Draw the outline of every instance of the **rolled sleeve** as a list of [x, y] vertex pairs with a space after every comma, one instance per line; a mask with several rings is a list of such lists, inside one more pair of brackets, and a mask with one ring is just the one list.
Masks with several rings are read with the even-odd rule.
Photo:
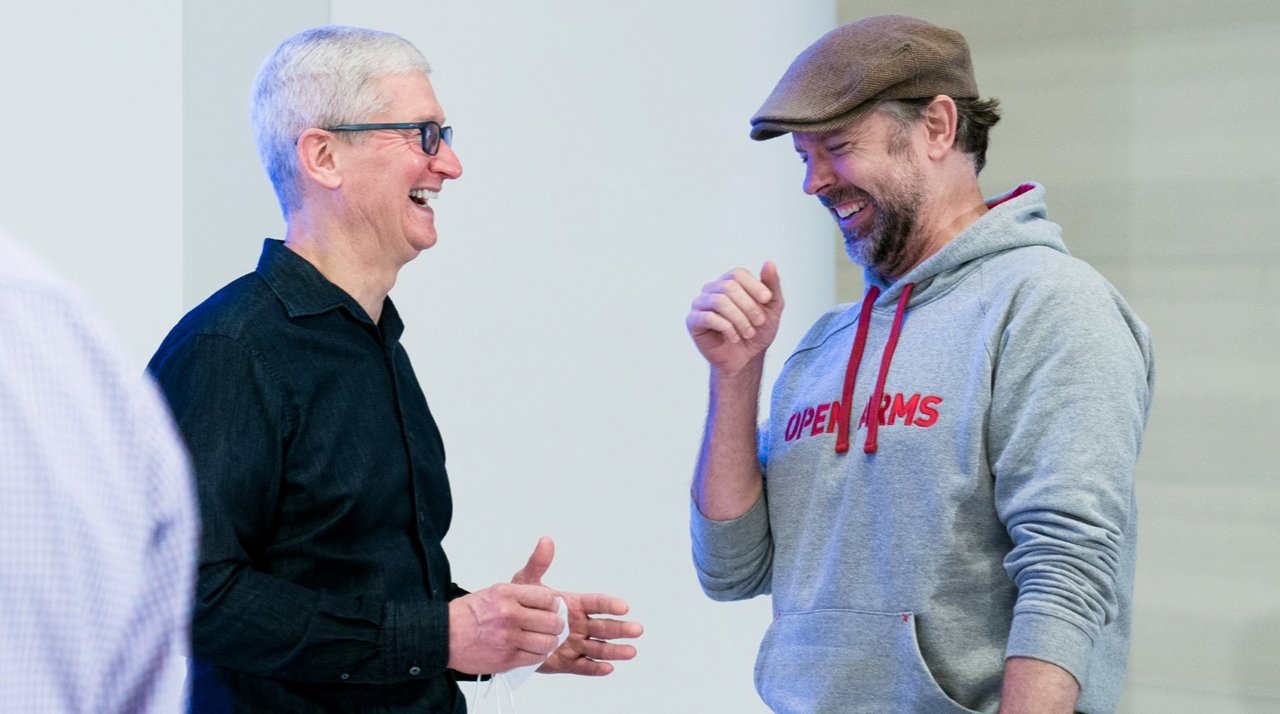
[[691, 535], [693, 559], [700, 583], [704, 591], [711, 599], [721, 601], [746, 599], [771, 592], [773, 546], [766, 500], [763, 494], [749, 511], [737, 518], [724, 521], [711, 520], [700, 512], [691, 498]]

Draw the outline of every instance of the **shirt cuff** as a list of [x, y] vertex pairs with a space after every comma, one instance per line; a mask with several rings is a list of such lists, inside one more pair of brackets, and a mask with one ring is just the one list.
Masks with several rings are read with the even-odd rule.
[[387, 660], [393, 671], [388, 673], [390, 680], [424, 680], [441, 674], [447, 670], [449, 633], [448, 626], [449, 602], [431, 600], [418, 603], [396, 603], [392, 605], [393, 629], [395, 636], [392, 654]]

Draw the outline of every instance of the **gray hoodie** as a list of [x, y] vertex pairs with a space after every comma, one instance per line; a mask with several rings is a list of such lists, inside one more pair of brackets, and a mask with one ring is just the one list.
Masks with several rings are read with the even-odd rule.
[[[1024, 656], [1052, 662], [1071, 672], [1083, 687], [1077, 709], [1090, 714], [1116, 710], [1127, 662], [1136, 538], [1134, 471], [1152, 393], [1153, 362], [1147, 330], [1112, 286], [1086, 264], [1067, 255], [1058, 226], [1046, 220], [1043, 188], [1029, 183], [987, 204], [993, 208], [938, 252], [893, 284], [879, 283], [868, 273], [869, 293], [861, 303], [836, 307], [817, 321], [786, 363], [773, 391], [769, 418], [760, 429], [759, 458], [765, 477], [765, 496], [749, 513], [731, 521], [711, 521], [692, 508], [693, 556], [705, 592], [720, 601], [773, 593], [774, 619], [758, 652], [755, 684], [765, 702], [777, 712], [994, 712], [998, 706], [1005, 657]], [[878, 390], [880, 410], [869, 408]]]

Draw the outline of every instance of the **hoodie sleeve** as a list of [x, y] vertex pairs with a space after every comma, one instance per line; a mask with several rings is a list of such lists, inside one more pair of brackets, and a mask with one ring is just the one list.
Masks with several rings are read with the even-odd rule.
[[1152, 360], [1146, 329], [1109, 284], [1084, 264], [1071, 260], [1023, 283], [1008, 308], [1003, 331], [993, 348], [994, 380], [988, 450], [995, 477], [996, 507], [1014, 545], [1003, 563], [1018, 590], [1006, 655], [1036, 658], [1059, 665], [1085, 685], [1091, 649], [1100, 630], [1112, 622], [1129, 582], [1136, 529], [1133, 479], [1151, 394]]
[[[725, 521], [716, 521], [702, 515], [692, 497], [690, 501], [690, 524], [693, 560], [701, 586], [709, 598], [719, 601], [743, 600], [771, 592], [773, 549], [766, 496], [763, 492], [761, 497], [748, 512], [737, 518]], [[758, 455], [763, 473], [767, 462], [767, 427], [758, 431]]]

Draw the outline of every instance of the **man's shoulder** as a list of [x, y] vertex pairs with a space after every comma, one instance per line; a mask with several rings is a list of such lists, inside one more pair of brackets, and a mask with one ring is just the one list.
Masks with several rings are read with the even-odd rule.
[[171, 331], [168, 341], [174, 338], [186, 338], [198, 335], [215, 335], [240, 340], [251, 340], [255, 334], [271, 327], [274, 321], [285, 319], [285, 312], [281, 303], [258, 273], [249, 273], [234, 280], [215, 292], [188, 312]]
[[0, 233], [0, 301], [0, 305], [10, 302], [27, 304], [56, 305], [72, 312], [92, 311], [91, 301], [81, 290], [70, 283], [44, 259], [21, 243]]
[[230, 347], [233, 342], [236, 349], [259, 354], [269, 354], [266, 343], [278, 334], [282, 323], [288, 320], [284, 308], [264, 280], [256, 273], [249, 273], [229, 283], [186, 313], [170, 331], [158, 347], [148, 367], [154, 372], [164, 363], [183, 355], [182, 361], [202, 352], [191, 352], [196, 346], [221, 343]]
[[37, 361], [49, 369], [64, 369], [75, 372], [84, 371], [81, 362], [93, 364], [102, 375], [110, 373], [122, 377], [133, 370], [128, 356], [110, 324], [89, 294], [65, 278], [55, 267], [23, 245], [0, 234], [0, 319], [5, 347], [29, 356], [42, 355]]
[[993, 257], [985, 267], [986, 300], [988, 304], [1009, 314], [1023, 314], [1042, 327], [1100, 330], [1104, 325], [1134, 334], [1140, 344], [1148, 342], [1147, 329], [1120, 292], [1101, 272], [1085, 261], [1065, 253], [1040, 246], [1027, 246]]
[[986, 283], [1016, 285], [1021, 289], [1037, 292], [1051, 292], [1094, 289], [1106, 292], [1109, 288], [1109, 282], [1092, 266], [1083, 260], [1051, 247], [1040, 245], [1029, 245], [1009, 249], [990, 257], [982, 266], [988, 276]]

